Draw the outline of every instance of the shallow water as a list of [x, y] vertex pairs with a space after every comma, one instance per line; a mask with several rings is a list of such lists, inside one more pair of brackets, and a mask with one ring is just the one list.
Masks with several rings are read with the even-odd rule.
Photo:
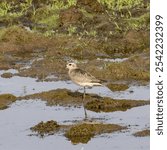
[[142, 149], [147, 150], [149, 149], [149, 137], [139, 138], [133, 137], [132, 133], [149, 127], [149, 106], [144, 106], [131, 109], [125, 112], [103, 113], [97, 113], [89, 111], [88, 112], [89, 117], [97, 121], [100, 121], [108, 123], [114, 123], [122, 125], [130, 125], [129, 129], [124, 132], [116, 132], [112, 134], [105, 134], [97, 136], [90, 141], [86, 144], [82, 144], [74, 145], [69, 141], [61, 134], [57, 134], [46, 137], [42, 139], [38, 137], [34, 136], [27, 136], [33, 133], [28, 129], [41, 121], [56, 120], [60, 124], [70, 124], [76, 121], [82, 121], [83, 117], [83, 108], [64, 107], [56, 106], [51, 106], [53, 107], [46, 106], [44, 101], [36, 100], [38, 101], [30, 100], [22, 100], [12, 104], [10, 108], [0, 111], [0, 140], [0, 149], [7, 150], [17, 150], [22, 149], [27, 150], [31, 149], [32, 150], [40, 149], [41, 150], [51, 150], [55, 149], [68, 150], [75, 150], [81, 149], [82, 145], [86, 150], [92, 150], [103, 149], [107, 150], [112, 149], [125, 150], [123, 149], [134, 150], [138, 150]]
[[[88, 115], [92, 120], [105, 123], [111, 123], [123, 125], [128, 126], [127, 130], [121, 132], [117, 132], [110, 134], [103, 134], [91, 139], [87, 144], [82, 144], [74, 145], [64, 137], [62, 133], [57, 134], [53, 135], [43, 138], [44, 139], [34, 136], [28, 136], [33, 133], [28, 129], [37, 124], [41, 121], [56, 120], [60, 124], [71, 124], [83, 120], [84, 114], [82, 107], [78, 108], [71, 107], [51, 106], [46, 106], [45, 101], [37, 100], [23, 100], [21, 101], [17, 101], [11, 105], [8, 109], [2, 110], [0, 112], [0, 149], [5, 150], [47, 150], [53, 150], [57, 149], [66, 150], [102, 150], [100, 149], [109, 150], [113, 149], [118, 150], [149, 150], [149, 137], [134, 137], [132, 134], [137, 131], [149, 128], [149, 106], [143, 106], [130, 109], [125, 112], [120, 111], [109, 113], [97, 113], [88, 111]], [[8, 79], [0, 77], [0, 94], [5, 93], [9, 93], [13, 94], [17, 96], [21, 96], [54, 89], [61, 88], [66, 88], [76, 91], [79, 87], [69, 81], [45, 82], [36, 82], [36, 79], [25, 77], [14, 76]], [[95, 93], [104, 96], [108, 96], [113, 98], [122, 99], [142, 99], [149, 100], [149, 85], [145, 86], [137, 86], [133, 85], [125, 91], [119, 92], [111, 92], [108, 88], [104, 87], [95, 87], [91, 89], [87, 89], [87, 92], [91, 93]], [[18, 72], [16, 70], [10, 70], [13, 74]], [[4, 71], [0, 71], [0, 74], [4, 73]]]
[[[0, 77], [0, 94], [6, 93], [10, 93], [17, 96], [22, 96], [30, 94], [38, 93], [40, 92], [47, 91], [60, 88], [61, 89], [65, 88], [74, 91], [79, 90], [77, 91], [83, 92], [83, 89], [82, 89], [78, 86], [74, 84], [70, 81], [66, 81], [46, 82], [39, 82], [35, 81], [38, 79], [27, 77], [14, 76], [11, 78], [4, 78]], [[101, 96], [105, 96], [110, 97], [117, 99], [131, 99], [138, 100], [142, 99], [145, 100], [149, 100], [149, 89], [150, 91], [149, 85], [145, 86], [141, 86], [133, 85], [131, 87], [125, 91], [116, 92], [112, 92], [111, 90], [104, 86], [93, 87], [92, 89], [87, 89], [86, 91], [89, 93], [93, 93], [97, 94]], [[0, 76], [3, 72], [4, 74], [4, 71], [0, 71]], [[12, 72], [18, 72], [16, 71], [12, 70]]]
[[107, 58], [104, 59], [98, 58], [96, 59], [100, 61], [113, 62], [122, 62], [127, 60], [129, 58], [117, 58], [113, 59]]

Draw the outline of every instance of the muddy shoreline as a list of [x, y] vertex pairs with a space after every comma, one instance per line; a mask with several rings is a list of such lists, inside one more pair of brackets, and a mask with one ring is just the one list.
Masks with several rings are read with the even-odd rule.
[[[135, 0], [134, 1], [134, 6], [127, 3], [127, 8], [121, 7], [121, 4], [115, 4], [120, 9], [114, 9], [114, 3], [109, 4], [102, 1], [90, 0], [77, 1], [69, 4], [65, 1], [62, 2], [61, 7], [52, 7], [61, 5], [58, 0], [56, 4], [50, 0], [46, 2], [39, 0], [36, 2], [32, 1], [31, 5], [35, 7], [33, 11], [31, 7], [26, 7], [28, 10], [19, 17], [12, 16], [8, 14], [4, 15], [1, 20], [2, 26], [0, 29], [0, 69], [18, 69], [18, 75], [28, 77], [38, 78], [40, 80], [48, 80], [47, 77], [52, 75], [56, 76], [56, 80], [63, 80], [68, 79], [65, 68], [66, 63], [70, 61], [75, 61], [83, 68], [99, 78], [110, 81], [127, 80], [132, 82], [137, 81], [141, 83], [145, 82], [149, 82], [149, 2], [144, 0], [139, 3]], [[6, 4], [16, 9], [16, 15], [23, 8], [24, 2], [18, 4], [16, 0], [11, 4], [10, 2]], [[107, 62], [102, 60], [115, 58], [129, 58], [124, 62]], [[9, 13], [14, 13], [11, 9]]]

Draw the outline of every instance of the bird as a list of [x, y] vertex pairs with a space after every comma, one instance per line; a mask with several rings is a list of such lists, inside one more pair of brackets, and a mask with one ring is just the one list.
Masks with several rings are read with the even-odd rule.
[[92, 75], [84, 70], [80, 69], [77, 65], [76, 63], [68, 63], [66, 66], [66, 67], [68, 70], [68, 74], [71, 80], [76, 84], [83, 87], [84, 91], [83, 96], [83, 104], [85, 116], [85, 120], [87, 118], [87, 114], [84, 103], [86, 90], [86, 87], [101, 86], [102, 86], [101, 80], [97, 79]]

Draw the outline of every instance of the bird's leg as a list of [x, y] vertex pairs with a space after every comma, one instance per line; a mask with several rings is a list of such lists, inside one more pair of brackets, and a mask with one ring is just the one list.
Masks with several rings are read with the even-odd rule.
[[85, 100], [85, 96], [86, 90], [84, 86], [84, 91], [83, 100]]
[[75, 91], [78, 92], [79, 92], [79, 90], [83, 89], [81, 88], [79, 88]]
[[86, 90], [84, 85], [84, 89], [83, 100], [83, 104], [85, 116], [85, 119], [87, 119], [87, 115], [85, 107], [85, 102], [84, 104], [85, 98], [85, 96]]

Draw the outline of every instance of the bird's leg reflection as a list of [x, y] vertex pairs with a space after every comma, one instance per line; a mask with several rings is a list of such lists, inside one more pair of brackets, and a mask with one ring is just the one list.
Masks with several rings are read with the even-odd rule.
[[84, 109], [85, 117], [85, 121], [87, 118], [87, 114], [85, 106], [85, 97], [86, 89], [84, 85], [84, 88], [83, 99], [82, 98], [83, 102], [82, 101]]

